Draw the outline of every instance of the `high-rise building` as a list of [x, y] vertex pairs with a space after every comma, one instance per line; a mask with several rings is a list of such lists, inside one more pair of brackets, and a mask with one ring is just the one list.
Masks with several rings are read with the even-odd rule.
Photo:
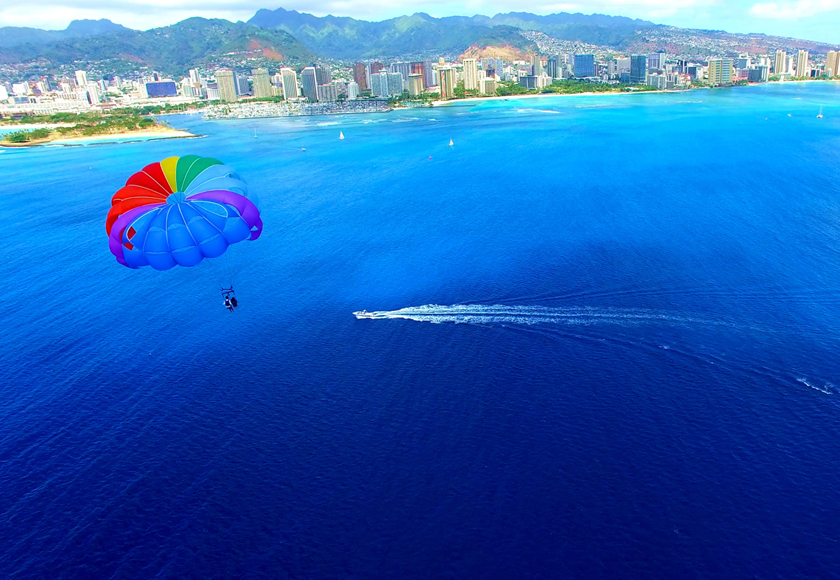
[[356, 62], [353, 67], [353, 73], [354, 81], [358, 84], [359, 89], [364, 90], [369, 89], [368, 82], [366, 71], [366, 66], [361, 62]]
[[316, 80], [318, 85], [325, 85], [331, 83], [332, 79], [330, 69], [324, 67], [319, 65], [320, 66], [315, 66]]
[[434, 74], [432, 63], [429, 59], [423, 62], [423, 67], [424, 83], [425, 87], [430, 87], [435, 85]]
[[647, 66], [648, 70], [654, 69], [663, 70], [665, 69], [667, 58], [667, 53], [663, 51], [658, 52], [649, 54], [648, 57]]
[[548, 58], [546, 68], [546, 74], [554, 79], [560, 78], [560, 64], [559, 57], [553, 56]]
[[423, 75], [421, 74], [413, 74], [409, 75], [408, 82], [408, 91], [410, 95], [415, 96], [422, 94], [424, 90]]
[[830, 77], [840, 76], [840, 54], [836, 51], [829, 51], [827, 54], [825, 70], [826, 75]]
[[731, 84], [734, 79], [733, 59], [709, 59], [708, 75], [709, 85], [716, 86]]
[[647, 57], [644, 55], [634, 55], [630, 57], [630, 69], [629, 80], [630, 84], [642, 84], [646, 81], [647, 71]]
[[786, 69], [787, 56], [785, 51], [777, 50], [776, 52], [773, 73], [778, 75], [787, 72]]
[[480, 92], [483, 94], [495, 94], [497, 87], [497, 85], [495, 77], [486, 77], [481, 81], [480, 88]]
[[374, 62], [366, 65], [366, 74], [367, 86], [369, 90], [373, 93], [373, 89], [372, 84], [373, 80], [373, 76], [381, 72], [384, 67], [380, 62]]
[[234, 72], [229, 69], [217, 70], [215, 76], [218, 86], [219, 95], [221, 100], [227, 102], [235, 102], [237, 99], [237, 94], [236, 85], [234, 81]]
[[196, 86], [201, 86], [201, 77], [199, 71], [196, 69], [189, 69], [189, 75], [190, 83]]
[[797, 55], [796, 72], [796, 77], [810, 77], [809, 52], [805, 50], [799, 50]]
[[769, 79], [769, 68], [766, 66], [759, 66], [753, 69], [749, 69], [748, 74], [748, 82], [767, 82]]
[[318, 101], [318, 88], [316, 68], [312, 66], [310, 66], [303, 69], [301, 73], [301, 78], [302, 96], [310, 101], [314, 102]]
[[257, 98], [267, 98], [273, 96], [272, 88], [267, 70], [263, 68], [258, 68], [252, 71], [254, 96]]
[[372, 96], [382, 96], [382, 86], [381, 77], [378, 73], [376, 74], [370, 74], [370, 91]]
[[450, 99], [454, 97], [454, 89], [456, 85], [455, 78], [455, 70], [450, 67], [443, 67], [438, 69], [440, 80], [440, 98], [444, 100]]
[[403, 79], [407, 79], [410, 74], [412, 74], [412, 63], [408, 62], [397, 62], [391, 64], [388, 71], [392, 73], [397, 72], [403, 75]]
[[[653, 73], [649, 72], [646, 78], [646, 84], [659, 90], [663, 90], [667, 88], [667, 76], [661, 73]], [[655, 68], [650, 70], [656, 70]]]
[[175, 81], [157, 81], [146, 83], [146, 93], [149, 98], [155, 98], [177, 96], [177, 89]]
[[184, 77], [181, 82], [179, 91], [182, 97], [194, 98], [198, 96], [198, 92], [194, 85], [191, 83], [188, 77]]
[[321, 102], [334, 102], [337, 100], [338, 90], [337, 86], [332, 83], [324, 85], [318, 85], [318, 100]]
[[475, 91], [478, 89], [478, 77], [477, 60], [474, 58], [467, 58], [462, 60], [463, 68], [464, 90]]
[[297, 74], [292, 68], [282, 68], [280, 72], [282, 83], [283, 96], [286, 101], [299, 97], [297, 82]]
[[347, 84], [347, 95], [348, 99], [355, 99], [359, 97], [360, 91], [360, 87], [358, 83], [354, 81], [352, 81]]
[[88, 82], [86, 72], [82, 70], [76, 70], [75, 73], [76, 86], [83, 89], [83, 88], [87, 87]]
[[579, 78], [594, 77], [595, 76], [595, 62], [593, 54], [575, 54], [574, 61], [574, 71], [575, 77]]
[[248, 75], [243, 73], [236, 76], [238, 95], [253, 95], [253, 90]]
[[[89, 83], [86, 88], [87, 98], [91, 105], [101, 102], [101, 94], [99, 90], [99, 86], [95, 83]], [[174, 81], [172, 84], [173, 88], [175, 86]]]
[[390, 95], [388, 74], [385, 70], [381, 70], [375, 74], [371, 74], [371, 92], [374, 96], [383, 97], [387, 97]]
[[544, 73], [544, 71], [540, 55], [536, 54], [532, 54], [530, 58], [531, 70], [531, 74], [534, 76], [538, 76]]
[[402, 73], [398, 72], [390, 72], [387, 74], [388, 82], [388, 95], [399, 95], [403, 93], [404, 87], [404, 79]]

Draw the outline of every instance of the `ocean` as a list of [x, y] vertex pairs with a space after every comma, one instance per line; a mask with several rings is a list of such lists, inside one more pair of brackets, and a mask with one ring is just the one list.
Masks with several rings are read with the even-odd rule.
[[[0, 314], [0, 578], [829, 578], [840, 568], [840, 83], [786, 83], [690, 93], [498, 100], [370, 115], [215, 121], [193, 116], [166, 117], [172, 126], [207, 136], [199, 139], [0, 151], [0, 272], [5, 306]], [[111, 195], [147, 163], [186, 153], [216, 157], [235, 168], [258, 196], [265, 228], [261, 239], [232, 246], [226, 260], [162, 272], [121, 267], [108, 250], [105, 222]], [[219, 285], [233, 282], [241, 306], [232, 315], [223, 308]], [[352, 315], [362, 309], [378, 314], [371, 320]]]

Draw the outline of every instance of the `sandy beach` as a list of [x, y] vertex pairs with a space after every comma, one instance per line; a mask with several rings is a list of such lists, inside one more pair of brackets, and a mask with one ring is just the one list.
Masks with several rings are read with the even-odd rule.
[[186, 131], [157, 127], [153, 129], [78, 137], [47, 139], [19, 144], [7, 143], [0, 144], [0, 147], [14, 148], [43, 146], [47, 145], [68, 146], [115, 142], [122, 143], [133, 141], [141, 141], [180, 138], [195, 138], [199, 136]]

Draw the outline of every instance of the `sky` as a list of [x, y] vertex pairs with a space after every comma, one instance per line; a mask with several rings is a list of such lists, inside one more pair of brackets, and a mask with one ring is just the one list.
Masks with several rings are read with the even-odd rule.
[[[540, 14], [564, 12], [596, 13], [645, 19], [658, 23], [690, 28], [717, 29], [732, 32], [754, 32], [814, 40], [840, 44], [840, 0], [532, 0], [527, 5], [509, 0], [416, 0], [410, 4], [399, 0], [283, 0], [282, 8], [307, 12], [320, 16], [328, 14], [374, 20], [381, 20], [416, 12], [425, 12], [434, 16], [468, 15], [481, 14], [491, 16], [499, 12], [524, 11]], [[278, 8], [269, 0], [32, 0], [0, 2], [0, 26], [25, 26], [49, 29], [63, 29], [74, 19], [95, 19], [106, 18], [128, 27], [142, 30], [172, 24], [192, 16], [246, 21], [260, 8]]]

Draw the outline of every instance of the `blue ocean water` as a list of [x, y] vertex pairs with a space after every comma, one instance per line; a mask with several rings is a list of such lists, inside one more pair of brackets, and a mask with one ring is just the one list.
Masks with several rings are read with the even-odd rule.
[[[679, 94], [523, 99], [356, 116], [206, 122], [197, 117], [169, 117], [171, 125], [208, 136], [202, 139], [1, 152], [0, 267], [5, 307], [0, 312], [0, 578], [343, 578], [468, 577], [609, 578], [832, 577], [840, 565], [840, 84], [791, 84]], [[228, 271], [215, 263], [164, 272], [126, 270], [109, 254], [104, 222], [111, 196], [131, 173], [166, 156], [215, 155], [236, 168], [260, 199], [265, 230], [261, 239], [232, 248]], [[233, 316], [223, 309], [217, 283], [232, 271], [241, 306]], [[356, 320], [352, 312], [378, 311], [377, 319]]]

